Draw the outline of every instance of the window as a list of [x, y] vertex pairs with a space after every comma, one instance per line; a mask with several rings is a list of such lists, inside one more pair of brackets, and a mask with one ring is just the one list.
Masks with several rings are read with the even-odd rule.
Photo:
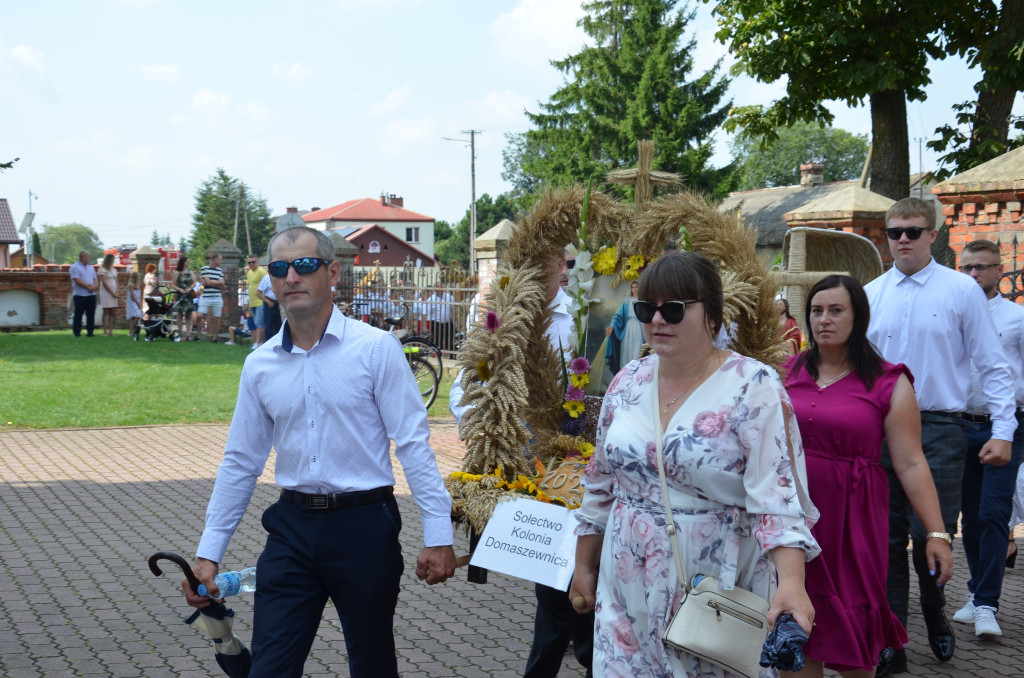
[[410, 242], [419, 243], [419, 227], [407, 227], [406, 232], [405, 241]]

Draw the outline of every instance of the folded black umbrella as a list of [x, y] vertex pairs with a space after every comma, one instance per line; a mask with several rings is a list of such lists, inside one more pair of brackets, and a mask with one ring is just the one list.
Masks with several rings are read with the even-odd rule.
[[805, 666], [805, 657], [803, 653], [803, 647], [809, 638], [808, 634], [804, 631], [790, 614], [781, 614], [774, 627], [767, 636], [763, 646], [760, 661], [760, 666], [789, 671], [799, 671]]

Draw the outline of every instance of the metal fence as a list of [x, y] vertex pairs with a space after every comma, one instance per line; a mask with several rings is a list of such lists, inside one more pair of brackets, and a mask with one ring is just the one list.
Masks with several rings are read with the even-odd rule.
[[401, 267], [354, 268], [343, 273], [336, 291], [338, 301], [351, 305], [352, 315], [372, 325], [386, 329], [394, 329], [392, 321], [400, 319], [399, 327], [410, 331], [430, 334], [446, 359], [454, 358], [469, 326], [478, 319], [480, 304], [476, 279], [457, 268], [419, 268], [405, 266]]

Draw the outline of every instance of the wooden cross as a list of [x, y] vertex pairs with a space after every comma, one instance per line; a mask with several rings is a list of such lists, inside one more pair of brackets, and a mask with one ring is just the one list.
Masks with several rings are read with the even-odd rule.
[[636, 169], [614, 170], [606, 174], [606, 181], [617, 184], [634, 186], [634, 214], [638, 215], [652, 199], [654, 186], [680, 185], [682, 181], [681, 177], [677, 174], [652, 170], [655, 143], [650, 140], [640, 140], [638, 144], [638, 165]]
[[849, 275], [849, 271], [806, 271], [806, 231], [801, 228], [796, 228], [789, 232], [790, 237], [787, 270], [774, 274], [779, 285], [788, 287], [787, 297], [790, 307], [790, 313], [797, 321], [805, 337], [808, 336], [808, 328], [804, 327], [804, 312], [807, 291], [823, 278], [829, 275]]

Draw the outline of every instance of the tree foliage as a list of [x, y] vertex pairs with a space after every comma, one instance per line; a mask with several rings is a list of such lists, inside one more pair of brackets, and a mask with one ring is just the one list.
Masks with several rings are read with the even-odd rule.
[[748, 136], [739, 136], [732, 143], [733, 156], [740, 173], [740, 190], [746, 190], [799, 184], [799, 166], [804, 163], [824, 163], [824, 181], [828, 182], [858, 178], [861, 174], [868, 150], [869, 143], [866, 135], [854, 135], [844, 130], [812, 123], [797, 123], [793, 126], [779, 130], [776, 139], [763, 148], [759, 142]]
[[[935, 3], [870, 0], [837, 3], [832, 0], [703, 0], [714, 3], [720, 26], [717, 36], [737, 59], [734, 73], [743, 73], [768, 84], [787, 77], [785, 96], [768, 106], [754, 105], [735, 108], [726, 125], [728, 129], [742, 128], [745, 133], [765, 142], [775, 138], [779, 129], [801, 122], [831, 122], [833, 117], [823, 103], [838, 100], [852, 106], [868, 102], [872, 112], [872, 145], [871, 190], [898, 200], [909, 193], [909, 146], [906, 118], [906, 100], [923, 100], [931, 77], [926, 62], [946, 56], [942, 44], [933, 37], [944, 21]], [[975, 4], [970, 0], [955, 0], [954, 5]]]
[[[471, 215], [468, 208], [463, 218], [454, 225], [441, 221], [435, 223], [435, 255], [440, 262], [448, 266], [455, 259], [464, 269], [469, 267], [469, 238]], [[477, 227], [475, 237], [485, 232], [504, 219], [515, 220], [518, 211], [512, 198], [505, 193], [494, 198], [485, 193], [477, 198]]]
[[944, 155], [940, 157], [943, 167], [936, 173], [940, 179], [965, 171], [1020, 145], [1023, 140], [1008, 138], [1011, 128], [1019, 132], [1024, 131], [1024, 120], [1010, 114], [1017, 93], [1024, 87], [1024, 0], [1003, 0], [998, 7], [992, 0], [979, 0], [974, 11], [963, 17], [951, 16], [944, 28], [949, 50], [966, 59], [969, 66], [981, 69], [982, 77], [975, 86], [978, 98], [954, 105], [955, 123], [936, 128], [937, 139], [928, 142], [929, 147]]
[[534, 193], [541, 184], [556, 186], [591, 180], [601, 181], [608, 170], [635, 165], [638, 140], [652, 139], [656, 142], [655, 169], [682, 174], [689, 185], [704, 190], [726, 192], [732, 187], [722, 183], [731, 174], [731, 167], [720, 170], [709, 169], [708, 162], [713, 152], [712, 137], [728, 115], [729, 102], [724, 100], [729, 80], [719, 75], [719, 64], [691, 79], [696, 40], [683, 38], [694, 12], [676, 9], [679, 0], [592, 0], [582, 4], [586, 14], [579, 24], [595, 43], [562, 60], [551, 63], [565, 75], [564, 83], [536, 113], [526, 112], [534, 128], [511, 140], [504, 159], [505, 174], [520, 194]]
[[0, 163], [0, 171], [12, 168], [14, 164], [20, 160], [20, 158], [14, 158], [13, 160], [6, 162]]
[[236, 202], [241, 187], [241, 201], [238, 210], [238, 237], [236, 246], [246, 254], [245, 210], [248, 211], [249, 230], [253, 253], [262, 254], [275, 231], [275, 226], [265, 199], [253, 195], [246, 184], [239, 179], [229, 176], [222, 168], [218, 168], [215, 174], [202, 183], [195, 193], [195, 211], [192, 217], [192, 230], [190, 238], [190, 258], [198, 262], [202, 260], [207, 249], [221, 239], [232, 241], [235, 229]]
[[83, 249], [89, 252], [93, 262], [99, 261], [102, 257], [104, 248], [99, 236], [90, 228], [78, 223], [70, 223], [57, 226], [49, 225], [43, 225], [40, 235], [41, 254], [53, 263], [65, 264], [77, 262], [79, 253]]

